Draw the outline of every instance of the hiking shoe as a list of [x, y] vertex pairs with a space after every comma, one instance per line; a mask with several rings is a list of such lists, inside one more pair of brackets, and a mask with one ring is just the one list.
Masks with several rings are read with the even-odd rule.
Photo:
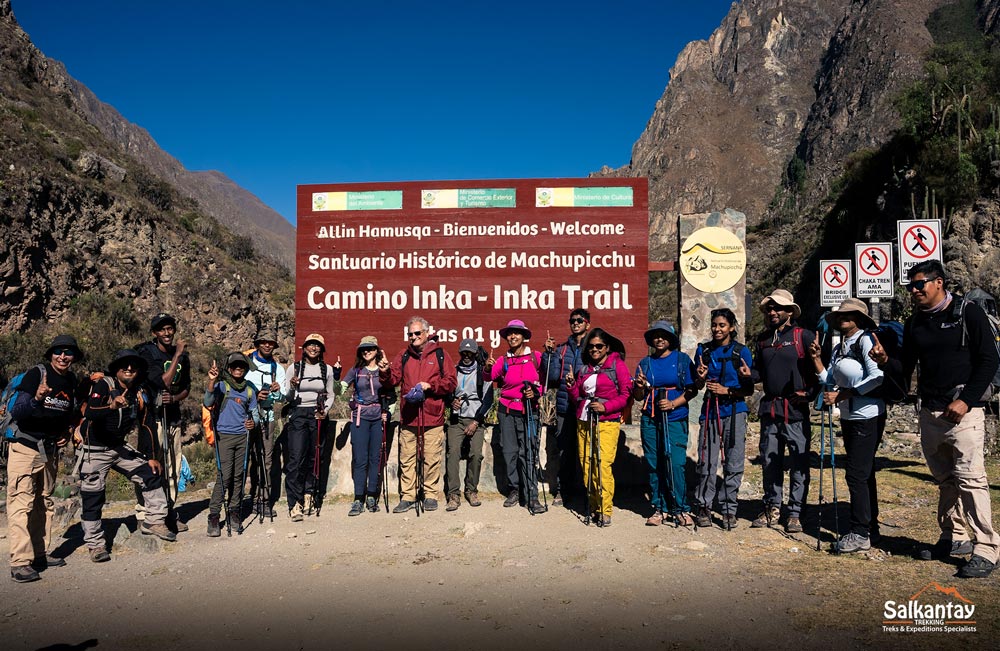
[[110, 561], [110, 555], [106, 549], [102, 547], [99, 548], [89, 548], [88, 550], [91, 561], [95, 563], [100, 563]]
[[537, 514], [545, 513], [548, 509], [540, 503], [536, 498], [529, 503], [528, 509], [532, 515]]
[[612, 526], [612, 521], [611, 516], [603, 515], [598, 515], [596, 518], [596, 523], [598, 527], [606, 528]]
[[42, 579], [38, 572], [28, 565], [25, 566], [10, 567], [11, 577], [13, 581], [20, 583], [24, 583], [36, 581]]
[[776, 506], [766, 506], [764, 510], [751, 524], [751, 528], [758, 528], [771, 527], [777, 525], [780, 515], [780, 509]]
[[870, 538], [851, 532], [841, 538], [836, 544], [835, 549], [837, 553], [843, 554], [869, 550], [871, 547]]
[[478, 491], [465, 491], [465, 497], [468, 502], [472, 507], [476, 507], [481, 506], [482, 502], [480, 500], [478, 496]]
[[712, 526], [711, 511], [706, 507], [701, 507], [697, 512], [695, 519], [695, 524], [700, 528], [708, 528]]
[[363, 513], [364, 509], [363, 503], [359, 500], [353, 500], [352, 504], [348, 513], [348, 516], [357, 516]]
[[656, 526], [660, 525], [664, 523], [664, 519], [662, 511], [656, 510], [652, 515], [647, 518], [646, 523], [645, 521], [646, 526]]
[[803, 532], [803, 528], [801, 524], [799, 516], [789, 516], [784, 528], [786, 533], [799, 533]]
[[221, 536], [221, 527], [219, 514], [210, 514], [208, 518], [207, 531], [207, 536], [212, 537], [217, 537]]
[[399, 504], [395, 507], [392, 512], [396, 514], [400, 514], [408, 511], [412, 509], [416, 506], [416, 502], [412, 501], [404, 500], [400, 500]]
[[425, 498], [422, 505], [425, 512], [435, 511], [438, 507], [438, 501], [433, 498]]
[[311, 515], [313, 508], [313, 496], [310, 494], [305, 494], [304, 498], [302, 510], [305, 515]]
[[922, 560], [944, 560], [953, 557], [965, 556], [972, 553], [974, 546], [971, 540], [955, 541], [943, 539], [939, 539], [932, 547], [925, 547], [918, 552], [918, 558]]
[[165, 541], [172, 542], [176, 540], [176, 534], [167, 527], [165, 523], [149, 524], [148, 522], [144, 522], [140, 527], [140, 532], [144, 535], [153, 535]]
[[978, 555], [973, 554], [970, 560], [960, 568], [957, 574], [958, 578], [983, 578], [988, 577], [997, 565]]
[[558, 507], [563, 506], [564, 502], [562, 496], [558, 494], [552, 496], [552, 500], [551, 502], [553, 507]]
[[449, 495], [447, 501], [446, 511], [451, 512], [457, 510], [460, 506], [460, 502], [459, 495], [456, 493]]
[[368, 511], [372, 513], [377, 513], [379, 510], [378, 506], [378, 502], [376, 498], [372, 496], [368, 496], [365, 501], [365, 505]]
[[303, 521], [303, 508], [301, 503], [295, 503], [290, 510], [290, 518], [292, 522], [299, 522]]
[[722, 518], [722, 528], [725, 530], [731, 530], [737, 528], [738, 524], [738, 520], [735, 514], [724, 514]]
[[42, 570], [49, 568], [66, 566], [66, 561], [62, 558], [58, 558], [48, 554], [46, 556], [34, 559], [30, 565], [33, 569]]
[[503, 507], [507, 508], [515, 506], [518, 504], [519, 500], [518, 491], [511, 491], [508, 496], [503, 503]]

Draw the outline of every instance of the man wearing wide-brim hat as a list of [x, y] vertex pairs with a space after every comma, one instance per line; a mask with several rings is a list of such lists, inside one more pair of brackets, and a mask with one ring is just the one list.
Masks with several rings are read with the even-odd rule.
[[801, 309], [790, 292], [784, 289], [776, 289], [759, 302], [767, 328], [755, 341], [754, 363], [751, 378], [762, 385], [764, 395], [759, 404], [759, 414], [761, 426], [760, 451], [763, 466], [764, 510], [752, 523], [752, 527], [777, 527], [779, 523], [784, 475], [784, 449], [788, 451], [791, 462], [787, 516], [785, 532], [802, 532], [801, 513], [807, 498], [810, 438], [809, 407], [817, 386], [816, 374], [807, 351], [815, 338], [812, 332], [799, 326], [796, 320], [801, 314]]
[[258, 390], [257, 398], [261, 414], [260, 424], [251, 432], [251, 445], [250, 466], [248, 472], [251, 488], [250, 496], [256, 496], [260, 487], [266, 483], [267, 491], [267, 504], [262, 507], [255, 498], [254, 510], [258, 512], [263, 508], [269, 517], [274, 517], [274, 505], [280, 497], [281, 467], [280, 460], [275, 464], [274, 449], [277, 435], [281, 430], [280, 424], [281, 386], [285, 381], [285, 368], [275, 360], [274, 353], [278, 346], [277, 333], [272, 328], [262, 328], [254, 338], [255, 350], [249, 354], [250, 369], [246, 377]]
[[45, 352], [46, 363], [37, 365], [26, 372], [20, 380], [14, 404], [11, 409], [14, 438], [10, 444], [7, 465], [8, 492], [7, 505], [11, 577], [16, 582], [28, 582], [40, 579], [38, 570], [65, 565], [65, 560], [48, 555], [54, 509], [53, 494], [58, 465], [57, 448], [68, 442], [75, 415], [78, 411], [76, 396], [78, 380], [70, 368], [74, 362], [83, 361], [84, 355], [73, 336], [58, 335]]

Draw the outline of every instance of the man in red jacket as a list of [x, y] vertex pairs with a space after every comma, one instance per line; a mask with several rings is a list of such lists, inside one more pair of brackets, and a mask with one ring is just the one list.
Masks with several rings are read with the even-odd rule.
[[[445, 398], [455, 390], [457, 383], [454, 361], [431, 336], [428, 321], [415, 315], [406, 324], [408, 346], [393, 359], [391, 365], [383, 361], [379, 368], [382, 385], [401, 386], [400, 415], [400, 445], [399, 462], [401, 485], [400, 503], [394, 508], [393, 513], [402, 513], [418, 506], [418, 497], [422, 494], [424, 511], [435, 511], [438, 506], [438, 486], [441, 480], [445, 433], [444, 422]], [[418, 448], [422, 461], [422, 483], [417, 478]]]

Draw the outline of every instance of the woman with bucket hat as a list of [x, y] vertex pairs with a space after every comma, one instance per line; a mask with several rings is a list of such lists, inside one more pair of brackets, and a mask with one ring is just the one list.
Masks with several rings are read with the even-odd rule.
[[679, 350], [680, 340], [669, 321], [661, 320], [652, 324], [643, 337], [652, 351], [638, 363], [632, 396], [642, 403], [641, 433], [644, 455], [649, 475], [652, 513], [646, 521], [646, 525], [653, 526], [671, 521], [678, 526], [692, 526], [694, 522], [688, 505], [685, 472], [688, 438], [688, 401], [697, 394], [693, 363], [688, 355]]
[[868, 332], [878, 326], [869, 315], [867, 306], [861, 299], [849, 298], [824, 316], [827, 322], [840, 333], [842, 340], [832, 351], [829, 369], [823, 365], [819, 343], [813, 341], [809, 351], [821, 384], [827, 387], [823, 394], [823, 405], [837, 405], [840, 411], [840, 420], [846, 454], [845, 476], [850, 495], [850, 531], [839, 539], [835, 548], [838, 553], [851, 553], [870, 549], [872, 536], [878, 534], [878, 512], [876, 478], [874, 467], [875, 456], [883, 435], [886, 419], [885, 401], [873, 394], [884, 380], [883, 372], [870, 355], [876, 341]]
[[7, 506], [11, 577], [16, 582], [30, 582], [41, 578], [36, 570], [66, 565], [66, 561], [48, 554], [55, 505], [52, 498], [58, 467], [59, 449], [68, 442], [78, 409], [76, 393], [79, 379], [69, 370], [73, 363], [83, 361], [84, 355], [73, 336], [57, 335], [43, 355], [46, 361], [25, 372], [17, 386], [17, 394], [11, 413], [14, 438], [9, 447], [7, 466]]
[[340, 378], [340, 366], [330, 366], [324, 362], [325, 340], [321, 334], [308, 334], [302, 343], [302, 358], [294, 363], [287, 371], [282, 391], [291, 408], [285, 430], [288, 455], [285, 470], [285, 485], [290, 515], [293, 522], [302, 521], [306, 511], [311, 511], [314, 483], [320, 480], [314, 476], [317, 439], [322, 446], [323, 428], [327, 414], [333, 405], [335, 394], [335, 385]]
[[530, 349], [531, 332], [521, 319], [512, 319], [499, 333], [506, 339], [509, 349], [498, 363], [491, 353], [486, 363], [488, 377], [500, 387], [498, 413], [502, 447], [507, 474], [508, 496], [504, 503], [505, 508], [517, 505], [523, 489], [525, 503], [531, 514], [544, 513], [547, 509], [538, 501], [538, 462], [539, 436], [537, 412], [538, 399], [541, 394], [541, 353]]
[[373, 513], [378, 511], [381, 466], [386, 420], [386, 414], [383, 408], [383, 399], [388, 396], [379, 377], [380, 364], [386, 359], [375, 336], [364, 336], [357, 347], [355, 365], [348, 370], [343, 382], [354, 390], [350, 402], [351, 412], [350, 435], [352, 450], [352, 474], [354, 486], [354, 499], [347, 515], [354, 516], [360, 515], [366, 509]]

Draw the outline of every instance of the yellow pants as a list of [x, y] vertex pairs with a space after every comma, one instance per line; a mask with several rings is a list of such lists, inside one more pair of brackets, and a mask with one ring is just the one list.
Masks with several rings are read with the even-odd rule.
[[[611, 468], [615, 459], [620, 431], [620, 422], [599, 422], [597, 434], [598, 443], [596, 451], [592, 446], [589, 421], [577, 421], [578, 451], [585, 484], [590, 488], [589, 499], [590, 510], [610, 517], [612, 513], [612, 505], [614, 493], [614, 479]], [[594, 476], [590, 475], [592, 469], [591, 458], [598, 449], [600, 454], [600, 470], [595, 469]]]
[[11, 567], [29, 565], [35, 558], [45, 558], [51, 538], [54, 504], [52, 497], [57, 471], [58, 451], [49, 452], [47, 461], [43, 461], [37, 450], [21, 443], [11, 442], [7, 466], [8, 480], [7, 497], [8, 531]]

